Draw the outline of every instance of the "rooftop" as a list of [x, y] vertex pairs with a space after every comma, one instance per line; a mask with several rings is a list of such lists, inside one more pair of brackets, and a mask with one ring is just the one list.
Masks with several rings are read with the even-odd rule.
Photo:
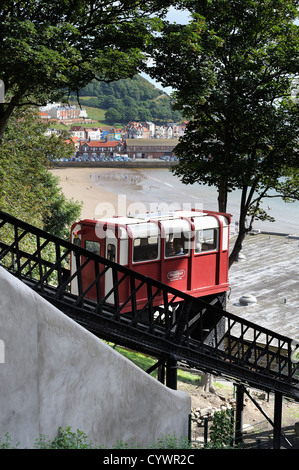
[[153, 147], [154, 146], [176, 146], [178, 142], [178, 139], [160, 139], [151, 138], [147, 139], [126, 139], [126, 142], [127, 146], [147, 146], [149, 145]]
[[[299, 339], [299, 237], [286, 236], [263, 233], [247, 236], [243, 245], [242, 254], [245, 258], [233, 264], [229, 272], [229, 279], [231, 291], [226, 310], [259, 325], [293, 339]], [[257, 302], [244, 306], [239, 301], [240, 297], [249, 294], [256, 298]], [[230, 245], [235, 241], [232, 237]]]

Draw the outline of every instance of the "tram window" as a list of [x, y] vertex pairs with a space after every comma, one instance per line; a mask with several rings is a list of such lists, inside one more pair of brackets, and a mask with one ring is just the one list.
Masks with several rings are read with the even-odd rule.
[[168, 257], [176, 256], [181, 255], [187, 255], [188, 253], [188, 248], [189, 242], [187, 238], [182, 234], [182, 235], [178, 237], [179, 236], [170, 237], [166, 238], [165, 249], [165, 256]]
[[115, 260], [116, 248], [114, 244], [108, 244], [107, 249], [107, 259], [111, 261], [115, 262]]
[[100, 255], [100, 243], [95, 241], [86, 240], [85, 243], [85, 249], [86, 249], [98, 255]]
[[146, 261], [150, 260], [154, 260], [158, 258], [158, 241], [159, 243], [158, 237], [146, 237], [144, 238], [138, 238], [134, 239], [133, 248], [133, 261], [136, 262]]
[[75, 244], [75, 245], [80, 247], [81, 245], [81, 240], [78, 236], [73, 239], [73, 244]]
[[196, 230], [195, 241], [195, 253], [198, 253], [208, 251], [212, 251], [217, 249], [218, 239], [218, 229], [205, 229], [197, 231]]

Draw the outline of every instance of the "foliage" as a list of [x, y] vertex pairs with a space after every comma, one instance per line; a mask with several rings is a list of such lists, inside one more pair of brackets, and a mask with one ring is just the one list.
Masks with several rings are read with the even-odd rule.
[[11, 437], [9, 433], [5, 433], [4, 439], [1, 439], [0, 442], [0, 449], [12, 449], [18, 447], [19, 444], [14, 444]]
[[[95, 445], [92, 441], [88, 440], [86, 433], [78, 429], [74, 432], [70, 426], [65, 428], [59, 426], [58, 434], [53, 438], [41, 433], [35, 441], [34, 449], [57, 449], [106, 449], [101, 445]], [[227, 412], [223, 411], [215, 413], [212, 426], [211, 425], [210, 439], [209, 443], [205, 446], [205, 449], [220, 449], [237, 448], [238, 446], [232, 445], [233, 439], [232, 418], [229, 409]], [[119, 440], [112, 447], [112, 449], [182, 449], [192, 449], [193, 445], [185, 436], [178, 437], [174, 434], [161, 434], [156, 441], [150, 443], [145, 447], [132, 439], [127, 442], [123, 440]], [[4, 439], [0, 439], [0, 449], [13, 449], [20, 448], [19, 443], [15, 444], [12, 439], [9, 433], [5, 433]]]
[[[104, 447], [100, 445], [96, 445], [89, 441], [87, 435], [82, 431], [78, 429], [74, 433], [70, 426], [65, 428], [59, 426], [58, 434], [55, 438], [51, 438], [41, 433], [35, 442], [34, 449], [81, 449], [104, 449]], [[179, 438], [175, 435], [165, 435], [161, 434], [157, 440], [145, 448], [160, 449], [189, 449], [190, 445], [189, 440], [183, 437]], [[141, 449], [145, 447], [131, 440], [127, 442], [120, 440], [111, 448], [116, 449]], [[4, 439], [0, 441], [0, 449], [10, 449], [19, 448], [19, 444], [14, 444], [9, 433], [6, 433]]]
[[175, 434], [173, 435], [169, 435], [171, 434], [165, 435], [161, 434], [157, 440], [158, 441], [154, 443], [149, 447], [157, 449], [187, 449], [191, 448], [191, 444], [187, 438], [183, 437], [178, 438]]
[[209, 0], [202, 2], [187, 0], [183, 2], [192, 14], [192, 20], [188, 25], [165, 24], [163, 31], [155, 40], [151, 50], [155, 63], [150, 72], [152, 76], [177, 90], [173, 95], [175, 108], [180, 109], [190, 121], [185, 134], [175, 150], [181, 161], [172, 171], [187, 185], [199, 182], [216, 187], [218, 194], [219, 211], [226, 212], [229, 193], [235, 189], [241, 190], [239, 228], [239, 234], [230, 257], [230, 264], [236, 259], [246, 233], [251, 230], [254, 220], [269, 217], [261, 207], [261, 202], [266, 197], [281, 197], [285, 200], [299, 198], [298, 181], [299, 175], [298, 148], [298, 129], [299, 115], [295, 89], [298, 84], [299, 41], [298, 26], [294, 21], [298, 15], [298, 0], [267, 0], [263, 1], [245, 0]]
[[81, 208], [78, 202], [67, 200], [60, 189], [57, 178], [48, 171], [48, 159], [54, 157], [67, 157], [72, 154], [72, 150], [64, 141], [65, 135], [49, 137], [45, 135], [46, 126], [32, 109], [23, 108], [11, 119], [4, 135], [0, 151], [0, 207], [3, 211], [40, 228], [44, 228], [54, 235], [62, 236], [69, 231], [67, 227], [80, 215]]
[[16, 106], [32, 104], [40, 105], [53, 101], [61, 100], [66, 91], [77, 91], [95, 79], [108, 82], [122, 78], [132, 77], [146, 59], [143, 51], [153, 31], [159, 29], [159, 19], [154, 15], [163, 16], [166, 12], [166, 8], [176, 3], [169, 0], [158, 1], [122, 0], [116, 2], [101, 0], [55, 0], [48, 2], [41, 0], [2, 0], [0, 8], [1, 28], [0, 55], [0, 79], [5, 83], [6, 103], [0, 103], [0, 140], [7, 123]]
[[78, 219], [81, 213], [81, 206], [78, 202], [73, 200], [74, 199], [67, 200], [62, 191], [58, 187], [58, 179], [51, 175], [50, 174], [49, 182], [44, 184], [48, 193], [49, 201], [49, 215], [45, 215], [43, 222], [43, 229], [47, 232], [62, 238], [69, 239], [70, 235], [70, 228], [73, 222]]
[[[142, 370], [146, 371], [156, 363], [157, 361], [153, 358], [149, 356], [129, 350], [117, 346], [113, 346], [115, 350], [130, 360], [136, 365], [142, 369]], [[178, 369], [177, 375], [178, 381], [195, 385], [199, 385], [201, 381], [200, 376]], [[150, 374], [154, 377], [157, 377], [157, 368]]]
[[[184, 437], [179, 438], [174, 434], [166, 434], [168, 435], [161, 434], [155, 442], [149, 444], [146, 448], [153, 449], [190, 449], [191, 445], [188, 439]], [[144, 448], [141, 443], [136, 443], [133, 439], [128, 442], [121, 440], [117, 442], [113, 448], [116, 449], [140, 449]]]
[[78, 430], [78, 428], [76, 432], [71, 431], [71, 427], [64, 428], [60, 427], [58, 432], [58, 436], [53, 439], [49, 439], [48, 437], [43, 434], [41, 434], [38, 440], [36, 440], [35, 448], [40, 449], [90, 449], [94, 448], [92, 442], [87, 440], [86, 434], [82, 431]]
[[[79, 91], [79, 103], [83, 106], [91, 106], [102, 109], [106, 109], [105, 118], [110, 124], [121, 123], [125, 123], [129, 121], [149, 121], [153, 122], [164, 121], [182, 121], [182, 115], [179, 111], [172, 109], [172, 100], [160, 90], [150, 83], [146, 79], [139, 75], [135, 75], [132, 79], [124, 79], [108, 83], [93, 81]], [[75, 100], [75, 95], [73, 92], [70, 99]]]
[[233, 410], [225, 410], [227, 411], [221, 410], [223, 411], [218, 411], [214, 413], [213, 421], [209, 435], [210, 437], [209, 447], [214, 449], [227, 448], [232, 447], [233, 435], [233, 426], [232, 424]]

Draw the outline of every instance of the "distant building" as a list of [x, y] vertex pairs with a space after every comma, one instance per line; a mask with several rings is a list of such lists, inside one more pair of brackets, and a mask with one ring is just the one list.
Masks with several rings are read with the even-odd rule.
[[149, 132], [149, 138], [154, 137], [155, 133], [155, 124], [152, 122], [145, 122], [144, 125], [148, 130]]
[[145, 139], [149, 138], [162, 139], [177, 139], [185, 134], [186, 126], [185, 122], [179, 124], [175, 123], [160, 124], [160, 125], [147, 121], [143, 123], [137, 122], [130, 122], [127, 124], [126, 131], [127, 139]]
[[80, 108], [79, 111], [79, 117], [85, 119], [83, 118], [88, 118], [88, 116], [87, 112], [85, 108]]
[[80, 113], [80, 109], [75, 106], [56, 106], [49, 109], [48, 109], [47, 113], [53, 118], [59, 120], [64, 120], [79, 119]]
[[70, 132], [71, 136], [78, 137], [80, 139], [84, 139], [86, 138], [85, 129], [83, 127], [79, 126], [73, 126], [70, 128]]
[[87, 157], [106, 155], [104, 156], [108, 157], [113, 154], [119, 154], [124, 152], [124, 146], [121, 142], [117, 141], [80, 141], [79, 145], [79, 149], [76, 155], [78, 157], [88, 156]]
[[85, 128], [85, 138], [91, 141], [97, 141], [102, 140], [102, 129], [100, 128]]
[[78, 151], [80, 147], [80, 145], [79, 138], [74, 136], [72, 136], [64, 142], [68, 143], [69, 143], [69, 144], [74, 146], [75, 151]]
[[171, 157], [175, 156], [173, 151], [174, 147], [178, 144], [178, 139], [150, 139], [126, 139], [125, 148], [126, 152], [130, 158], [150, 158]]
[[150, 132], [148, 128], [141, 123], [137, 122], [130, 122], [127, 124], [126, 131], [128, 140], [129, 139], [135, 139], [140, 138], [144, 139], [150, 137]]
[[57, 102], [53, 102], [55, 103], [48, 103], [48, 104], [44, 106], [40, 106], [39, 109], [42, 112], [46, 112], [50, 109], [56, 107], [61, 106], [61, 103]]
[[51, 119], [51, 116], [47, 113], [43, 111], [41, 111], [40, 110], [39, 115], [41, 119], [45, 119], [47, 120]]

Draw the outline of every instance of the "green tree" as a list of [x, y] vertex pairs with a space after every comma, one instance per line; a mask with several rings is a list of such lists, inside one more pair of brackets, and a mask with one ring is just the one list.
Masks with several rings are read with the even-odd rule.
[[138, 121], [140, 118], [138, 105], [133, 105], [133, 106], [129, 106], [123, 110], [123, 120], [124, 122], [133, 121]]
[[45, 135], [46, 126], [34, 111], [23, 107], [11, 118], [5, 131], [0, 149], [0, 209], [38, 227], [44, 228], [51, 233], [62, 237], [69, 234], [69, 226], [80, 215], [81, 207], [77, 201], [67, 200], [60, 189], [58, 179], [49, 172], [49, 158], [56, 157], [68, 157], [73, 153], [73, 149], [65, 143], [65, 135], [49, 137]]
[[198, 182], [217, 187], [219, 211], [226, 212], [229, 193], [236, 189], [241, 191], [239, 225], [239, 234], [230, 257], [230, 265], [236, 260], [246, 233], [252, 229], [253, 220], [270, 218], [261, 206], [263, 198], [272, 196], [281, 197], [285, 200], [299, 198], [298, 181], [299, 177], [298, 146], [298, 100], [294, 99], [294, 88], [299, 76], [299, 41], [298, 26], [294, 22], [298, 14], [298, 0], [207, 0], [201, 2], [186, 0], [185, 4], [192, 14], [192, 21], [186, 25], [173, 25], [166, 23], [162, 34], [156, 38], [152, 51], [156, 65], [150, 70], [151, 75], [176, 90], [173, 96], [176, 108], [182, 111], [189, 120], [187, 130], [175, 150], [180, 159], [179, 165], [173, 169], [186, 185]]
[[137, 0], [121, 0], [117, 2], [102, 0], [55, 0], [48, 2], [41, 0], [2, 0], [0, 7], [1, 30], [0, 35], [0, 79], [4, 81], [6, 92], [6, 103], [0, 103], [0, 140], [10, 117], [16, 106], [31, 104], [41, 105], [51, 101], [61, 100], [67, 91], [78, 91], [93, 80], [111, 81], [133, 76], [145, 60], [143, 51], [151, 33], [159, 25], [155, 15], [163, 16], [167, 7], [174, 3], [169, 0], [151, 0], [144, 2]]
[[143, 121], [147, 121], [151, 122], [152, 120], [152, 115], [150, 111], [147, 107], [140, 107], [139, 110], [140, 120]]
[[106, 111], [105, 115], [105, 119], [109, 122], [107, 123], [113, 124], [117, 122], [120, 122], [122, 119], [121, 113], [116, 109], [114, 108], [110, 108]]
[[128, 112], [128, 108], [138, 108], [138, 112], [134, 112], [135, 118], [139, 115], [139, 120], [153, 120], [153, 115], [149, 112], [152, 103], [156, 111], [154, 112], [155, 120], [182, 121], [182, 114], [178, 111], [174, 111], [172, 107], [172, 103], [171, 99], [140, 75], [136, 74], [132, 79], [122, 79], [115, 82], [107, 83], [94, 81], [79, 91], [80, 104], [87, 106], [93, 106], [108, 110], [110, 108], [116, 109], [122, 116], [122, 122], [134, 119]]

